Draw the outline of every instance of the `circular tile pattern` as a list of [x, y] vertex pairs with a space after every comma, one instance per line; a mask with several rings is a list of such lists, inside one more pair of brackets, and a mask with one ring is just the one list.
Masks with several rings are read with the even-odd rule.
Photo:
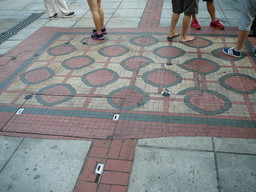
[[21, 80], [24, 84], [33, 85], [40, 83], [41, 83], [48, 80], [52, 78], [55, 74], [53, 70], [47, 67], [39, 67], [41, 68], [36, 68], [28, 71], [22, 74], [20, 77]]
[[98, 69], [87, 73], [82, 76], [81, 80], [87, 85], [91, 87], [102, 87], [110, 84], [113, 83], [118, 80], [119, 77], [117, 73], [114, 71], [110, 69]]
[[100, 49], [98, 51], [99, 54], [105, 57], [116, 57], [121, 56], [129, 52], [129, 49], [126, 47], [122, 45], [109, 45], [111, 46], [107, 46]]
[[[60, 104], [65, 102], [73, 98], [76, 93], [76, 91], [70, 84], [66, 84], [60, 83], [58, 84], [54, 84], [41, 89], [41, 90], [38, 91], [35, 97], [37, 101], [41, 104], [45, 106], [52, 106]], [[55, 94], [58, 93], [58, 95]]]
[[149, 71], [145, 73], [144, 73], [142, 77], [145, 82], [155, 87], [162, 87], [160, 86], [166, 87], [170, 87], [176, 85], [181, 82], [182, 82], [182, 76], [176, 72], [168, 69], [156, 69]]
[[150, 35], [144, 35], [140, 36], [137, 36], [130, 39], [129, 42], [134, 45], [139, 46], [148, 46], [153, 45], [158, 43], [159, 41], [158, 39]]
[[219, 48], [214, 50], [210, 53], [217, 58], [228, 61], [238, 61], [246, 57], [246, 55], [243, 51], [240, 58], [234, 57], [227, 55], [224, 53], [223, 52], [223, 48]]
[[194, 48], [203, 48], [213, 45], [213, 42], [209, 40], [202, 37], [197, 37], [195, 41], [191, 41], [188, 43], [184, 43], [186, 46]]
[[126, 70], [133, 71], [137, 71], [137, 70], [146, 66], [150, 64], [151, 63], [155, 63], [152, 59], [144, 56], [132, 56], [134, 57], [129, 57], [125, 59], [121, 62], [121, 66], [125, 68]]
[[157, 48], [153, 50], [153, 53], [158, 56], [165, 59], [173, 59], [184, 55], [185, 53], [185, 51], [177, 47], [173, 46], [164, 46]]
[[227, 89], [240, 94], [251, 94], [256, 93], [256, 79], [248, 75], [244, 74], [232, 73], [233, 74], [228, 74], [224, 76], [219, 79], [220, 85]]
[[68, 43], [64, 44], [58, 45], [48, 49], [47, 52], [49, 55], [54, 56], [61, 56], [69, 54], [76, 51], [76, 47], [70, 44], [66, 44]]
[[195, 58], [197, 59], [192, 59], [187, 61], [183, 64], [181, 64], [177, 65], [181, 68], [186, 70], [190, 72], [198, 72], [200, 74], [205, 74], [205, 75], [216, 72], [217, 71], [220, 69], [220, 66], [215, 62], [211, 60], [202, 58]]
[[77, 56], [71, 57], [67, 59], [64, 60], [61, 64], [63, 67], [69, 70], [78, 70], [86, 67], [92, 65], [95, 61], [92, 57], [88, 56], [85, 56], [81, 55], [83, 56]]
[[115, 90], [110, 93], [107, 98], [109, 104], [115, 108], [119, 110], [132, 110], [138, 108], [143, 105], [144, 105], [148, 102], [150, 98], [148, 94], [144, 93], [141, 89], [135, 86], [134, 87], [128, 86], [127, 87], [123, 87]]
[[[179, 96], [181, 93], [186, 95], [184, 99], [185, 105], [191, 109], [201, 114], [208, 115], [214, 115], [221, 114], [230, 109], [232, 105], [229, 99], [225, 96], [215, 91], [211, 90], [198, 90], [198, 88], [189, 88], [183, 91], [179, 93], [178, 92]], [[194, 94], [197, 93], [199, 94]]]

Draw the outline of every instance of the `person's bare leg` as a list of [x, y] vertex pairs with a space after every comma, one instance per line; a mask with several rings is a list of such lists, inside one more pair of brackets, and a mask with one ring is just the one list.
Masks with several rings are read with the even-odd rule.
[[192, 21], [197, 20], [196, 15], [194, 13], [192, 16]]
[[93, 19], [96, 29], [97, 33], [100, 34], [101, 34], [101, 28], [102, 30], [101, 22], [101, 18], [99, 13], [98, 2], [93, 0], [87, 0], [88, 3], [91, 11], [92, 13]]
[[187, 34], [191, 18], [190, 14], [188, 17], [188, 15], [184, 15], [182, 25], [182, 33], [180, 41], [183, 42], [194, 40], [196, 38], [193, 36], [188, 36]]
[[104, 20], [104, 12], [101, 6], [101, 0], [97, 0], [98, 4], [98, 7], [99, 11], [98, 11], [100, 16], [101, 28], [101, 29], [104, 28], [104, 23], [105, 25]]
[[237, 43], [235, 48], [237, 51], [241, 51], [243, 45], [247, 37], [248, 37], [249, 31], [240, 31], [239, 34], [237, 41]]
[[215, 10], [215, 6], [213, 1], [207, 1], [207, 9], [210, 15], [212, 22], [216, 21], [217, 20]]
[[169, 37], [177, 36], [178, 34], [176, 31], [176, 26], [180, 16], [180, 14], [174, 13], [172, 15], [171, 23], [168, 36]]

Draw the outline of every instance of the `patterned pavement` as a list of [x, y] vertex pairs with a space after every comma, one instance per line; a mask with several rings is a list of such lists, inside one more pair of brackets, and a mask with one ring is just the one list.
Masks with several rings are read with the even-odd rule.
[[[42, 28], [11, 51], [11, 54], [19, 56], [15, 58], [7, 55], [2, 57], [5, 74], [2, 78], [0, 99], [1, 105], [1, 134], [19, 133], [101, 139], [127, 139], [149, 137], [174, 136], [248, 137], [256, 138], [255, 127], [255, 94], [256, 90], [255, 67], [255, 58], [250, 51], [252, 47], [254, 39], [248, 39], [245, 46], [247, 49], [241, 58], [232, 58], [222, 53], [222, 47], [233, 46], [236, 38], [232, 28], [212, 34], [210, 30], [197, 33], [196, 41], [182, 44], [176, 39], [172, 42], [166, 41], [166, 28], [159, 28], [151, 31], [140, 29], [110, 30], [105, 41], [94, 41], [89, 38], [91, 30], [79, 29], [65, 29], [64, 33], [62, 28]], [[40, 41], [36, 40], [40, 37]]]
[[[105, 191], [118, 192], [127, 191], [137, 139], [153, 137], [184, 136], [228, 137], [245, 138], [256, 138], [256, 83], [255, 68], [256, 59], [251, 52], [252, 46], [256, 44], [255, 38], [249, 38], [245, 43], [243, 56], [238, 59], [227, 56], [222, 53], [222, 48], [236, 45], [237, 28], [227, 28], [223, 31], [217, 31], [206, 26], [200, 31], [189, 31], [197, 37], [196, 41], [182, 44], [177, 37], [172, 43], [166, 40], [168, 28], [159, 28], [161, 8], [161, 3], [157, 4], [153, 0], [149, 0], [145, 8], [138, 28], [114, 29], [108, 28], [107, 40], [101, 41], [92, 41], [90, 37], [91, 29], [86, 29], [43, 27], [7, 53], [0, 57], [1, 74], [0, 79], [0, 135], [26, 137], [61, 139], [91, 139], [93, 143], [78, 181], [76, 191]], [[95, 165], [99, 162], [105, 164], [104, 173], [100, 180], [94, 172]]]

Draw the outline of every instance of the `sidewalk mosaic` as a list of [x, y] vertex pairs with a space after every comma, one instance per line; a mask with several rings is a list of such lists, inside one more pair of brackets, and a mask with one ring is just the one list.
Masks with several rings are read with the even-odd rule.
[[[0, 122], [1, 134], [20, 133], [27, 133], [88, 138], [117, 139], [180, 135], [187, 136], [256, 137], [256, 92], [255, 63], [256, 59], [251, 52], [253, 39], [247, 40], [242, 58], [232, 58], [222, 53], [222, 48], [228, 46], [234, 46], [237, 32], [231, 29], [214, 34], [210, 31], [198, 32], [196, 41], [185, 43], [179, 43], [178, 38], [171, 42], [166, 40], [167, 28], [154, 29], [150, 31], [141, 29], [110, 30], [105, 41], [94, 41], [90, 39], [90, 31], [83, 29], [70, 29], [50, 28], [42, 28], [7, 54], [1, 58], [1, 66], [4, 72], [0, 79]], [[21, 114], [15, 114], [20, 108], [24, 109]], [[113, 120], [115, 114], [119, 114], [119, 119]]]

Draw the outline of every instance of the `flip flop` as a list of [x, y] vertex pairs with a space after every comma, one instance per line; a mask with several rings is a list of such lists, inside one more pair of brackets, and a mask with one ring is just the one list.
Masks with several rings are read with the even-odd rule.
[[194, 38], [190, 40], [182, 41], [180, 40], [181, 43], [184, 43], [193, 41], [197, 38], [195, 36]]
[[167, 37], [168, 42], [169, 41], [172, 41], [174, 38], [179, 36], [179, 34], [169, 37]]

